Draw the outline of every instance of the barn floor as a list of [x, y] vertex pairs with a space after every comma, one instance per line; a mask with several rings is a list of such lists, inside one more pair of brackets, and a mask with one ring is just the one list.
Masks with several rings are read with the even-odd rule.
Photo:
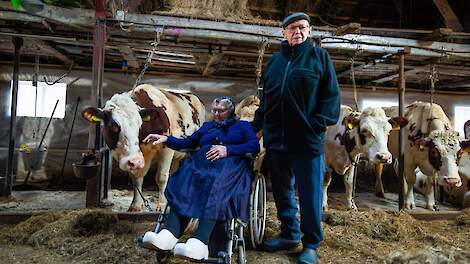
[[[13, 191], [11, 197], [7, 200], [0, 200], [0, 212], [19, 212], [58, 209], [79, 209], [85, 207], [85, 191], [45, 191], [37, 190], [35, 191]], [[357, 193], [355, 201], [359, 209], [364, 209], [369, 208], [373, 209], [398, 210], [398, 195], [394, 193], [386, 193], [384, 198], [378, 198], [372, 193]], [[113, 203], [112, 210], [116, 212], [125, 212], [132, 201], [132, 192], [127, 190], [118, 190], [114, 189], [109, 192], [109, 201]], [[329, 208], [340, 209], [345, 209], [345, 198], [343, 193], [329, 193]], [[424, 209], [425, 203], [424, 197], [420, 194], [415, 194], [417, 208], [412, 212], [429, 213], [434, 213], [429, 210]], [[438, 202], [438, 208], [441, 212], [459, 212], [461, 209], [448, 204], [443, 204]], [[154, 208], [156, 199], [156, 192], [145, 191], [144, 195], [150, 201], [150, 205]]]
[[[0, 225], [0, 258], [2, 263], [69, 263], [73, 264], [104, 263], [155, 263], [154, 252], [137, 247], [136, 237], [155, 226], [153, 221], [138, 222], [121, 220], [109, 215], [109, 211], [81, 209], [84, 205], [84, 192], [58, 192], [30, 191], [13, 193], [12, 199], [0, 201], [0, 213], [13, 212], [19, 213], [26, 210], [43, 210], [52, 209], [45, 213], [34, 216], [17, 224]], [[367, 206], [396, 207], [392, 193], [377, 203], [371, 194], [358, 193], [359, 211], [338, 210], [333, 207], [341, 208], [342, 195], [333, 193], [330, 200], [332, 206], [324, 223], [324, 240], [318, 249], [319, 263], [349, 264], [354, 263], [470, 263], [470, 246], [467, 241], [470, 234], [470, 209], [463, 211], [461, 215], [453, 220], [435, 221], [419, 221], [405, 213], [388, 213], [383, 210], [368, 209]], [[270, 253], [254, 250], [247, 250], [247, 263], [291, 264], [295, 263], [301, 247], [292, 250]], [[268, 217], [266, 223], [266, 238], [271, 238], [277, 234], [280, 228], [275, 216], [277, 212], [271, 198], [268, 204]], [[125, 210], [131, 199], [131, 192], [113, 190], [110, 195], [110, 200], [116, 202], [113, 210]], [[189, 263], [173, 257], [168, 264]], [[52, 210], [60, 208], [77, 210]]]

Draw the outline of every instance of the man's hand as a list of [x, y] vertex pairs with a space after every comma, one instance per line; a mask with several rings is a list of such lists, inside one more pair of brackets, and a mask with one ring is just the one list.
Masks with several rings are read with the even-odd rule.
[[164, 135], [154, 134], [149, 134], [143, 141], [144, 143], [148, 143], [152, 142], [153, 145], [157, 145], [163, 143], [165, 143], [168, 139], [168, 137]]
[[212, 147], [208, 150], [206, 154], [206, 158], [210, 161], [215, 161], [219, 159], [223, 158], [227, 156], [227, 150], [226, 146], [220, 145], [212, 145]]

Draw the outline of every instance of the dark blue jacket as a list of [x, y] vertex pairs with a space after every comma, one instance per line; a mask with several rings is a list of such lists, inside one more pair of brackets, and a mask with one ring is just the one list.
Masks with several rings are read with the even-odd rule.
[[340, 100], [339, 87], [333, 65], [326, 50], [314, 46], [310, 38], [301, 44], [292, 47], [288, 45], [287, 41], [282, 42], [281, 51], [274, 54], [267, 66], [263, 76], [263, 89], [260, 106], [256, 112], [253, 124], [258, 132], [262, 127], [264, 144], [266, 148], [287, 151], [295, 156], [304, 156], [313, 157], [323, 153], [326, 127], [336, 123], [340, 113]]
[[233, 156], [237, 155], [242, 156], [247, 153], [256, 154], [259, 152], [259, 142], [253, 129], [249, 122], [245, 121], [237, 121], [233, 119], [226, 119], [222, 125], [215, 122], [206, 122], [196, 131], [190, 136], [186, 138], [177, 138], [169, 135], [166, 145], [171, 148], [176, 150], [185, 149], [194, 149], [198, 147], [202, 147], [208, 145], [223, 145], [227, 147], [227, 156]]

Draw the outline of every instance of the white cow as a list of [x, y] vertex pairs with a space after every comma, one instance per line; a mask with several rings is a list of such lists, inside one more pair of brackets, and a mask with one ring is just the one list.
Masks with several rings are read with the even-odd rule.
[[[458, 172], [457, 159], [460, 148], [458, 133], [452, 130], [451, 123], [442, 109], [439, 105], [422, 102], [417, 101], [406, 107], [405, 116], [410, 122], [405, 129], [405, 133], [406, 143], [404, 147], [405, 155], [404, 169], [405, 183], [404, 203], [403, 207], [407, 209], [413, 209], [415, 206], [413, 188], [416, 182], [416, 173], [415, 169], [418, 168], [423, 174], [428, 176], [428, 184], [425, 185], [426, 209], [436, 210], [433, 190], [434, 178], [437, 178], [439, 184], [445, 187], [457, 187], [461, 185], [461, 180]], [[397, 137], [391, 137], [390, 140], [391, 145], [398, 146]]]
[[[407, 124], [407, 119], [400, 117], [388, 118], [381, 108], [367, 108], [362, 112], [355, 112], [348, 106], [342, 105], [340, 119], [336, 125], [327, 128], [325, 152], [327, 166], [340, 175], [344, 175], [344, 182], [346, 191], [347, 207], [351, 209], [358, 209], [353, 199], [353, 176], [354, 172], [353, 167], [353, 163], [359, 155], [366, 158], [373, 164], [387, 163], [391, 163], [392, 159], [392, 155], [387, 148], [388, 137], [393, 125], [395, 127], [403, 126]], [[331, 181], [331, 175], [332, 171], [328, 171], [325, 176], [323, 206], [324, 210], [328, 210], [327, 195], [327, 189]]]
[[104, 108], [89, 107], [84, 110], [82, 114], [84, 118], [91, 122], [101, 122], [103, 126], [103, 136], [106, 143], [111, 150], [121, 169], [130, 172], [135, 184], [133, 200], [128, 211], [142, 211], [143, 200], [136, 188], [141, 191], [144, 177], [153, 162], [157, 163], [157, 174], [155, 178], [159, 189], [159, 202], [157, 202], [157, 208], [161, 207], [165, 202], [163, 193], [166, 187], [171, 167], [175, 168], [179, 161], [185, 155], [177, 155], [174, 150], [161, 145], [143, 144], [142, 141], [149, 133], [170, 134], [177, 137], [189, 136], [201, 126], [204, 121], [205, 113], [204, 105], [194, 94], [169, 92], [151, 85], [143, 84], [128, 93], [116, 94], [106, 103]]
[[[461, 149], [458, 155], [458, 164], [459, 174], [461, 178], [462, 184], [461, 186], [447, 186], [443, 188], [444, 194], [444, 200], [453, 204], [460, 206], [464, 208], [470, 207], [470, 140], [464, 140], [460, 142]], [[424, 174], [418, 169], [416, 169], [416, 182], [414, 186], [416, 190], [421, 193], [425, 194], [429, 184], [433, 184], [433, 182], [429, 182], [430, 177], [429, 177]]]

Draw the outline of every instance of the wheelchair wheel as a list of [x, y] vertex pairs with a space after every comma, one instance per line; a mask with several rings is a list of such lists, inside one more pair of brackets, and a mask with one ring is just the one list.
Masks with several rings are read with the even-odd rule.
[[246, 264], [247, 262], [245, 252], [246, 254], [245, 249], [243, 245], [238, 245], [237, 252], [237, 264]]
[[250, 195], [250, 211], [248, 227], [249, 232], [250, 242], [252, 248], [256, 248], [262, 243], [264, 235], [265, 230], [266, 214], [266, 184], [264, 176], [259, 172], [255, 177], [253, 182], [252, 191]]

